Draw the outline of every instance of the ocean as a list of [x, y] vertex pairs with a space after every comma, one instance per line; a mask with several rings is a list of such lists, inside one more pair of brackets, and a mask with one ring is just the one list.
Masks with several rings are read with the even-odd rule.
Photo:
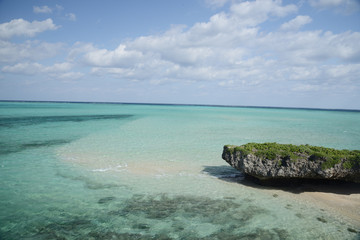
[[347, 219], [295, 198], [283, 197], [281, 193], [272, 195], [253, 185], [244, 184], [244, 178], [221, 158], [223, 146], [227, 144], [239, 145], [251, 142], [272, 142], [298, 144], [307, 144], [344, 149], [360, 149], [360, 112], [298, 109], [167, 105], [31, 102], [0, 102], [0, 239], [360, 239], [359, 234], [348, 230], [357, 228]]

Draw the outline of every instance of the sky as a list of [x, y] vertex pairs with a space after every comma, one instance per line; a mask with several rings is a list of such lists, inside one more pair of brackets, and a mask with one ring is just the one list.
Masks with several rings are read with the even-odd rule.
[[294, 107], [344, 109], [360, 109], [360, 0], [355, 0], [261, 0], [251, 1], [229, 0], [89, 0], [83, 1], [63, 0], [0, 0], [0, 100], [73, 101], [195, 104]]

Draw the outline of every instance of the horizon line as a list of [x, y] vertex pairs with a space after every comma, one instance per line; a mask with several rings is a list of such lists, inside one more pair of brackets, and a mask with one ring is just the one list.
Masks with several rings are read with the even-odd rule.
[[360, 112], [360, 109], [348, 109], [334, 108], [302, 107], [293, 107], [271, 106], [267, 106], [245, 105], [236, 105], [214, 104], [197, 104], [175, 103], [155, 103], [133, 102], [117, 102], [109, 101], [111, 102], [103, 101], [98, 102], [96, 101], [75, 101], [55, 100], [0, 100], [0, 102], [27, 102], [32, 103], [30, 102], [37, 103], [72, 103], [95, 104], [117, 104], [140, 105], [147, 105], [170, 106], [191, 106], [214, 107], [220, 107], [243, 108], [253, 108], [276, 109], [291, 109], [304, 110], [337, 111]]

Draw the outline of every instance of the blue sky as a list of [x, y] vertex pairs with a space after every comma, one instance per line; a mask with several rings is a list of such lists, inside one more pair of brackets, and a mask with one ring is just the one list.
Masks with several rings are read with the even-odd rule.
[[266, 0], [248, 1], [226, 0], [197, 0], [177, 1], [173, 0], [83, 1], [60, 1], [50, 0], [38, 1], [0, 0], [0, 100], [40, 100], [169, 103], [269, 106], [360, 109], [360, 0], [306, 0], [294, 1]]

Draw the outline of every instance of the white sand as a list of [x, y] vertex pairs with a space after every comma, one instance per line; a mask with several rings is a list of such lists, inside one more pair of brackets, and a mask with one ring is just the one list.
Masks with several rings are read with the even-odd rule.
[[301, 200], [311, 202], [318, 206], [319, 208], [323, 208], [340, 216], [354, 224], [356, 227], [360, 228], [360, 193], [354, 194], [356, 193], [347, 195], [335, 193], [317, 192], [304, 192], [297, 195]]
[[360, 184], [345, 183], [347, 184], [340, 184], [336, 185], [330, 184], [324, 184], [314, 185], [310, 184], [304, 185], [298, 188], [293, 192], [285, 189], [281, 190], [276, 190], [276, 188], [272, 188], [264, 187], [263, 189], [270, 194], [277, 194], [287, 198], [290, 200], [294, 200], [317, 207], [333, 214], [351, 223], [356, 227], [360, 229]]

